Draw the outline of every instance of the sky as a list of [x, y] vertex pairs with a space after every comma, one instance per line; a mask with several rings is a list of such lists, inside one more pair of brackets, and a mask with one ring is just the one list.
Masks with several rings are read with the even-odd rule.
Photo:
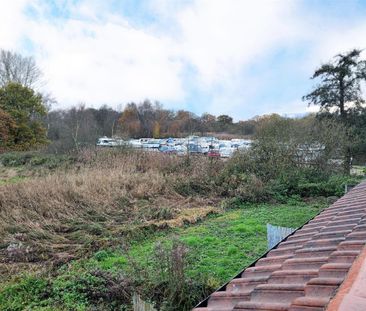
[[146, 99], [160, 102], [165, 108], [190, 110], [198, 115], [206, 112], [217, 115], [228, 114], [239, 120], [249, 119], [257, 115], [272, 113], [293, 116], [317, 110], [301, 100], [302, 96], [310, 92], [315, 82], [309, 78], [317, 67], [330, 60], [335, 55], [355, 48], [366, 49], [366, 0], [53, 0], [0, 0], [0, 48], [34, 57], [43, 74], [44, 82], [41, 91], [49, 93], [57, 100], [52, 109], [67, 108], [84, 102], [87, 106], [97, 108], [105, 104], [116, 109], [122, 109], [127, 102], [140, 102]]

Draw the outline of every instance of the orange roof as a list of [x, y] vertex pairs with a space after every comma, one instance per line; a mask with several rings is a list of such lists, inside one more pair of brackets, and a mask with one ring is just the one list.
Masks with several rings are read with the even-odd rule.
[[[193, 310], [196, 311], [318, 311], [325, 310], [330, 300], [335, 294], [345, 278], [348, 272], [363, 249], [366, 241], [366, 182], [363, 182], [292, 234], [219, 290], [215, 292], [206, 300]], [[361, 305], [361, 309], [338, 309], [342, 310], [366, 310], [366, 293], [363, 298], [357, 297], [357, 307]], [[340, 299], [352, 297], [352, 289], [349, 294], [343, 295]], [[359, 284], [366, 284], [362, 280], [366, 279], [366, 268], [364, 277]], [[339, 310], [334, 307], [328, 311]], [[342, 304], [338, 300], [337, 307]]]

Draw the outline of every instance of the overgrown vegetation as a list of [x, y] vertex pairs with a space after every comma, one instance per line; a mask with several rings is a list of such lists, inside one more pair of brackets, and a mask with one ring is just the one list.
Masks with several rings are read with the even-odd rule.
[[[161, 311], [188, 310], [198, 301], [264, 252], [266, 248], [265, 223], [297, 228], [322, 208], [343, 194], [345, 185], [358, 183], [362, 177], [349, 175], [352, 156], [362, 165], [364, 159], [365, 112], [360, 91], [360, 82], [365, 79], [365, 62], [358, 59], [360, 51], [356, 50], [338, 57], [338, 62], [322, 66], [313, 77], [324, 77], [320, 85], [304, 99], [321, 106], [321, 114], [294, 119], [271, 115], [236, 123], [228, 115], [214, 116], [207, 114], [198, 117], [187, 111], [170, 111], [148, 101], [139, 104], [129, 103], [121, 114], [105, 106], [97, 110], [82, 106], [63, 111], [46, 112], [48, 98], [31, 90], [41, 75], [32, 59], [4, 51], [0, 55], [0, 74], [0, 151], [33, 149], [47, 143], [45, 131], [52, 142], [46, 151], [2, 153], [0, 160], [0, 310], [129, 310], [133, 293], [137, 293]], [[112, 136], [116, 133], [127, 137], [184, 135], [194, 133], [219, 132], [251, 135], [253, 143], [250, 149], [236, 153], [234, 157], [226, 161], [204, 157], [183, 157], [128, 149], [102, 150], [92, 147], [96, 137], [103, 135]], [[341, 80], [350, 87], [333, 91]], [[8, 69], [15, 67], [14, 77]], [[361, 165], [356, 171], [365, 173]], [[25, 64], [29, 71], [21, 71]], [[329, 75], [336, 77], [329, 81]]]
[[326, 206], [327, 201], [309, 204], [301, 203], [282, 205], [271, 205], [267, 204], [255, 205], [246, 204], [219, 216], [212, 216], [203, 222], [197, 225], [163, 231], [133, 239], [123, 246], [116, 246], [111, 249], [99, 250], [89, 259], [82, 259], [57, 269], [51, 275], [43, 274], [28, 275], [14, 280], [0, 286], [0, 310], [22, 310], [26, 309], [41, 310], [128, 310], [132, 293], [136, 292], [162, 310], [189, 310], [210, 292], [232, 277], [240, 270], [266, 251], [267, 246], [266, 233], [266, 223], [294, 227], [300, 226]]
[[0, 215], [2, 244], [0, 254], [3, 263], [22, 262], [66, 261], [81, 254], [86, 250], [98, 249], [102, 245], [113, 244], [119, 237], [132, 235], [141, 230], [153, 230], [195, 221], [218, 210], [219, 202], [224, 198], [228, 199], [226, 205], [248, 202], [286, 202], [291, 198], [326, 196], [340, 196], [346, 183], [356, 183], [358, 179], [327, 173], [320, 175], [311, 168], [298, 166], [282, 156], [284, 162], [278, 161], [274, 164], [269, 158], [266, 164], [257, 160], [263, 153], [258, 146], [251, 151], [239, 154], [228, 162], [215, 161], [205, 158], [193, 158], [189, 159], [154, 153], [135, 152], [128, 150], [114, 150], [100, 151], [86, 150], [73, 159], [67, 158], [50, 158], [36, 154], [14, 155], [3, 155], [1, 159], [6, 166], [15, 166], [20, 163], [30, 167], [42, 167], [37, 176], [1, 186], [0, 201]]
[[[238, 154], [227, 162], [198, 157], [184, 158], [156, 153], [137, 152], [132, 150], [85, 150], [76, 156], [54, 158], [36, 153], [2, 155], [1, 160], [5, 169], [36, 170], [37, 174], [1, 186], [0, 199], [1, 238], [0, 251], [2, 279], [12, 282], [2, 292], [3, 301], [8, 301], [4, 310], [21, 310], [21, 305], [43, 307], [54, 305], [63, 310], [73, 307], [77, 310], [87, 310], [92, 303], [100, 306], [100, 310], [123, 308], [130, 299], [133, 291], [137, 291], [147, 300], [161, 303], [160, 310], [174, 310], [173, 303], [181, 303], [181, 310], [186, 310], [255, 257], [265, 250], [264, 221], [277, 221], [283, 226], [298, 226], [316, 211], [301, 203], [312, 197], [333, 197], [341, 195], [345, 183], [358, 182], [358, 178], [336, 175], [330, 170], [321, 175], [316, 173], [312, 167], [298, 165], [297, 161], [289, 162], [288, 157], [274, 163], [270, 159], [266, 165], [256, 159], [262, 152], [259, 144], [253, 150]], [[196, 235], [190, 228], [177, 232], [178, 240], [166, 236], [165, 229], [179, 227], [202, 220], [207, 215], [242, 206], [240, 211], [225, 214], [205, 227], [199, 227]], [[273, 205], [251, 208], [249, 204], [261, 202], [280, 203], [295, 203], [293, 207], [287, 207], [287, 217]], [[37, 274], [11, 281], [11, 275], [33, 270]], [[40, 287], [39, 293], [29, 293], [24, 288], [29, 281]], [[91, 256], [97, 252], [93, 260], [67, 266], [70, 261]], [[117, 252], [121, 244], [130, 245], [125, 255]], [[117, 283], [129, 288], [123, 295]], [[101, 249], [114, 249], [113, 253], [102, 253]], [[225, 224], [226, 214], [231, 225]], [[152, 246], [160, 239], [159, 246]], [[47, 271], [54, 271], [48, 278]], [[179, 267], [179, 271], [171, 270]]]
[[[21, 182], [2, 186], [0, 197], [1, 228], [0, 233], [3, 242], [0, 252], [3, 262], [38, 262], [48, 260], [63, 260], [72, 257], [87, 246], [89, 250], [97, 248], [99, 244], [107, 243], [122, 236], [131, 234], [139, 229], [179, 225], [185, 221], [193, 222], [215, 211], [214, 207], [217, 197], [208, 195], [202, 196], [183, 196], [173, 189], [181, 180], [205, 175], [205, 169], [210, 163], [199, 159], [190, 161], [189, 166], [181, 165], [182, 159], [151, 153], [139, 153], [127, 151], [116, 151], [96, 152], [88, 150], [78, 156], [75, 163], [70, 167], [62, 165], [57, 169], [50, 170], [42, 176], [25, 179]], [[2, 158], [7, 163], [14, 163], [14, 158], [6, 156]], [[32, 157], [27, 163], [33, 163], [37, 157]], [[49, 161], [44, 159], [44, 166], [49, 165]]]
[[5, 153], [0, 155], [0, 161], [3, 166], [8, 167], [18, 167], [25, 166], [29, 169], [33, 169], [37, 167], [41, 167], [52, 170], [53, 169], [59, 168], [64, 165], [71, 164], [76, 160], [74, 157], [66, 155], [59, 155], [49, 154], [37, 152], [26, 152], [20, 153], [14, 152], [12, 153]]

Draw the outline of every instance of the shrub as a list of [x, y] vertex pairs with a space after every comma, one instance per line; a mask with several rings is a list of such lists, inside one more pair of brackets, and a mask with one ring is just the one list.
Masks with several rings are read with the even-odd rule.
[[[335, 174], [330, 171], [323, 171], [313, 166], [306, 166], [294, 165], [290, 163], [284, 164], [278, 164], [281, 169], [273, 168], [267, 163], [261, 163], [258, 159], [259, 156], [253, 152], [265, 152], [257, 148], [256, 150], [238, 153], [232, 158], [216, 180], [217, 189], [221, 189], [221, 195], [235, 198], [241, 202], [261, 202], [276, 201], [282, 203], [290, 201], [296, 201], [302, 197], [341, 196], [344, 194], [344, 186], [347, 184], [356, 184], [362, 179], [359, 177], [352, 177], [339, 174]], [[283, 161], [289, 161], [285, 157]]]
[[207, 184], [205, 179], [201, 177], [202, 178], [193, 178], [187, 177], [186, 181], [185, 179], [177, 181], [174, 185], [174, 190], [179, 194], [185, 196], [189, 196], [202, 194], [206, 194], [210, 192], [211, 192], [212, 188], [210, 188]]
[[131, 282], [126, 278], [120, 274], [114, 274], [110, 272], [98, 270], [84, 271], [86, 270], [72, 270], [64, 274], [57, 277], [52, 283], [52, 299], [58, 304], [70, 310], [86, 310], [88, 305], [97, 305], [99, 310], [121, 310], [131, 301], [132, 287]]
[[225, 180], [223, 185], [225, 190], [224, 190], [229, 196], [234, 197], [238, 199], [242, 202], [264, 202], [268, 200], [269, 194], [267, 190], [263, 181], [254, 175], [248, 175], [244, 173], [244, 174], [231, 175], [230, 177]]
[[149, 269], [141, 273], [147, 277], [143, 279], [143, 295], [146, 300], [155, 302], [155, 306], [160, 310], [165, 311], [173, 311], [178, 310], [187, 311], [192, 309], [196, 303], [209, 294], [214, 288], [208, 287], [208, 283], [203, 280], [197, 281], [190, 278], [186, 274], [188, 254], [188, 247], [179, 240], [174, 239], [171, 243], [164, 244], [160, 243], [156, 244], [153, 252], [152, 265]]
[[62, 155], [44, 154], [37, 152], [13, 152], [11, 153], [5, 153], [0, 156], [0, 161], [4, 166], [9, 167], [15, 167], [27, 165], [29, 167], [34, 167], [43, 166], [49, 169], [54, 169], [63, 165], [64, 164], [72, 163], [74, 160], [71, 156]]
[[15, 153], [6, 153], [1, 155], [0, 158], [1, 163], [5, 166], [10, 167], [14, 167], [24, 165], [28, 163], [32, 157], [32, 154], [30, 153], [19, 153], [13, 152]]
[[310, 182], [304, 181], [298, 184], [298, 188], [297, 190], [300, 195], [304, 197], [329, 196], [337, 196], [339, 197], [343, 195], [345, 190], [345, 185], [355, 185], [360, 181], [360, 177], [354, 177], [339, 175], [334, 175], [325, 180], [318, 182]]
[[38, 307], [46, 306], [49, 298], [50, 294], [49, 282], [44, 279], [33, 276], [26, 276], [6, 287], [2, 291], [0, 288], [0, 307], [2, 311], [19, 311], [24, 310], [24, 307], [28, 307], [28, 309], [32, 309]]
[[102, 250], [100, 251], [99, 251], [94, 254], [94, 258], [98, 261], [102, 261], [110, 257], [111, 256], [111, 252], [105, 251], [107, 250]]

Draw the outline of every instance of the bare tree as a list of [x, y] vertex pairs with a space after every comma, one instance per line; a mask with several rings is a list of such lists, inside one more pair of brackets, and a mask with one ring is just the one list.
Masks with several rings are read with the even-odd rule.
[[26, 87], [35, 88], [41, 83], [42, 74], [33, 57], [25, 57], [20, 54], [10, 51], [0, 50], [0, 87], [4, 86], [10, 82], [14, 82], [19, 83]]

